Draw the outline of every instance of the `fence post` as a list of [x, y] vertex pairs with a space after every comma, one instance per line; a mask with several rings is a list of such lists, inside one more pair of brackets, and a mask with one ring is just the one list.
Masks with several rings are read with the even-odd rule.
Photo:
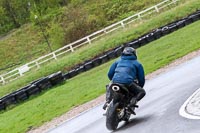
[[40, 68], [40, 66], [38, 62], [36, 60], [35, 64], [36, 63], [37, 68]]
[[73, 53], [74, 51], [74, 49], [73, 49], [72, 45], [70, 45], [70, 49]]
[[108, 32], [107, 33], [106, 29], [103, 30], [106, 35]]
[[120, 22], [122, 27], [125, 28], [125, 26], [122, 20], [121, 22]]
[[53, 52], [52, 55], [53, 53], [53, 57], [56, 61], [57, 59], [56, 54]]
[[23, 74], [18, 68], [18, 72], [20, 76], [23, 76]]
[[87, 41], [88, 41], [90, 45], [91, 43], [91, 39], [90, 41], [89, 37], [87, 37]]
[[141, 16], [142, 15], [138, 14], [137, 15], [140, 20], [142, 20]]
[[3, 76], [0, 76], [2, 83], [3, 84], [5, 84], [5, 80], [4, 80]]
[[157, 12], [159, 12], [159, 10], [157, 6], [155, 6], [156, 13]]

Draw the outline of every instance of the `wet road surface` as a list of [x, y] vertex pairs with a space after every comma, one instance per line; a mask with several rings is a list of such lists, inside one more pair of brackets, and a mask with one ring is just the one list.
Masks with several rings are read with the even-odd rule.
[[[171, 70], [161, 74], [152, 79], [146, 81], [145, 87], [144, 87], [147, 92], [147, 96], [139, 102], [140, 109], [136, 109], [137, 116], [132, 116], [129, 123], [120, 122], [117, 132], [115, 133], [200, 133], [200, 120], [193, 120], [181, 117], [179, 114], [179, 110], [182, 105], [192, 93], [196, 90], [200, 88], [200, 56], [193, 59], [178, 66], [171, 69]], [[56, 128], [49, 130], [49, 133], [109, 133], [110, 131], [106, 129], [105, 124], [105, 118], [102, 114], [105, 112], [102, 109], [102, 104], [78, 116], [73, 119], [67, 121]]]

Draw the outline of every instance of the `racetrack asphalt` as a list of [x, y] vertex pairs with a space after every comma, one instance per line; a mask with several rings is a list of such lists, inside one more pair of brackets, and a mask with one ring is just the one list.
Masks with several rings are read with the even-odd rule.
[[[139, 102], [139, 109], [136, 109], [137, 116], [132, 116], [129, 123], [125, 123], [121, 122], [116, 133], [178, 133], [200, 133], [200, 120], [189, 119], [179, 115], [179, 110], [184, 103], [196, 90], [200, 88], [200, 56], [195, 58], [182, 64], [175, 67], [170, 70], [159, 75], [152, 79], [146, 81], [145, 87], [144, 87], [148, 94]], [[111, 132], [105, 128], [105, 118], [102, 114], [105, 112], [102, 109], [102, 104], [90, 110], [89, 110], [74, 118], [65, 122], [57, 127], [49, 130], [48, 133], [107, 133]]]

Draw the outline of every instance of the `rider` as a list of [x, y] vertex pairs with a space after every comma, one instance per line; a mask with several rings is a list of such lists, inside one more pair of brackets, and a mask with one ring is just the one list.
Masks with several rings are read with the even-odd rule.
[[[118, 83], [123, 84], [128, 87], [129, 91], [135, 95], [136, 97], [131, 99], [130, 104], [131, 106], [136, 105], [137, 101], [141, 100], [145, 95], [146, 93], [143, 87], [145, 83], [145, 79], [144, 70], [142, 64], [137, 61], [137, 58], [136, 51], [134, 48], [130, 47], [125, 47], [122, 53], [121, 58], [112, 64], [108, 73], [108, 77], [111, 81], [111, 83], [110, 84], [114, 83]], [[107, 105], [111, 102], [112, 98], [112, 95], [110, 91], [109, 92], [109, 87], [110, 85], [108, 85], [106, 90], [106, 102], [103, 107], [104, 111], [106, 109]], [[132, 110], [132, 113], [135, 114], [134, 110]]]

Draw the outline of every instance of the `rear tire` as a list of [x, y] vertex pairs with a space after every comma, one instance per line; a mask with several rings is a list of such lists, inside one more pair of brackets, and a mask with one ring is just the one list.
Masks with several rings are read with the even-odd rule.
[[115, 103], [115, 105], [112, 101], [106, 113], [106, 125], [107, 129], [112, 131], [117, 129], [119, 122], [118, 113], [117, 115], [117, 110], [116, 110], [119, 105], [119, 103]]

